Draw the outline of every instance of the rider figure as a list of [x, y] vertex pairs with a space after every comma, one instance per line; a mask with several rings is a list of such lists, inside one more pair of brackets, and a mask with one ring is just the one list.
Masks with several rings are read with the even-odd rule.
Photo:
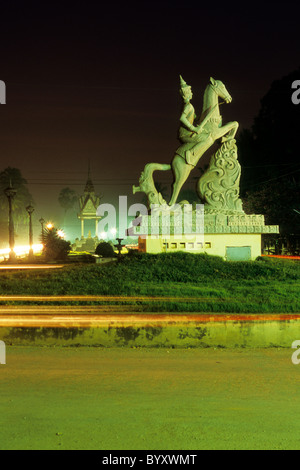
[[202, 139], [201, 133], [203, 125], [198, 126], [194, 126], [194, 124], [196, 117], [194, 108], [190, 101], [192, 98], [193, 94], [190, 86], [186, 84], [186, 83], [180, 75], [180, 85], [181, 83], [180, 93], [183, 99], [183, 108], [182, 113], [180, 119], [181, 125], [179, 129], [178, 136], [179, 140], [184, 144], [191, 144], [186, 146], [185, 155], [186, 162], [189, 164], [192, 164], [191, 159], [193, 149]]

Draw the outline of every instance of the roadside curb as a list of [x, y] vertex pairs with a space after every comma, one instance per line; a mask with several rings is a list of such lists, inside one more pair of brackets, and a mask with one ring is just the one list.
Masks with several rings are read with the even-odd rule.
[[300, 314], [244, 314], [240, 315], [214, 314], [153, 314], [121, 315], [116, 313], [107, 315], [43, 315], [37, 318], [33, 315], [5, 316], [0, 316], [0, 339], [9, 345], [64, 346], [140, 347], [197, 348], [217, 347], [228, 348], [247, 348], [290, 347], [293, 341], [300, 339]]

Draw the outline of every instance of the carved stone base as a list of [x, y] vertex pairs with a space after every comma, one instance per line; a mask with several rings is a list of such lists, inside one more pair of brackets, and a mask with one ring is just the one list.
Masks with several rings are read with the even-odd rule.
[[205, 211], [203, 214], [203, 209], [194, 210], [190, 204], [190, 212], [186, 211], [186, 219], [184, 215], [179, 217], [171, 213], [165, 213], [140, 217], [138, 226], [132, 228], [130, 232], [130, 236], [157, 235], [193, 234], [198, 235], [201, 233], [221, 233], [236, 234], [259, 233], [257, 234], [279, 233], [279, 227], [274, 225], [265, 225], [265, 219], [263, 215], [248, 215], [244, 213], [225, 213], [221, 212], [212, 214]]
[[249, 261], [254, 260], [261, 255], [261, 234], [244, 234], [205, 233], [204, 236], [199, 236], [189, 237], [183, 236], [179, 238], [172, 235], [168, 239], [161, 236], [149, 236], [145, 238], [139, 238], [139, 251], [156, 254], [159, 253], [166, 253], [187, 252], [197, 254], [205, 253], [210, 255], [219, 256], [228, 261]]
[[213, 213], [205, 212], [204, 219], [204, 229], [205, 233], [230, 233], [234, 234], [249, 233], [258, 233], [262, 234], [271, 233], [279, 233], [279, 227], [274, 225], [265, 225], [265, 219], [263, 215], [248, 215], [244, 213]]
[[221, 212], [213, 214], [204, 212], [202, 205], [196, 210], [190, 205], [187, 219], [177, 218], [175, 214], [165, 213], [140, 217], [139, 225], [131, 229], [130, 236], [139, 236], [139, 250], [143, 252], [157, 253], [183, 251], [194, 253], [205, 253], [222, 257], [228, 260], [252, 260], [261, 255], [261, 234], [279, 233], [279, 227], [265, 225], [264, 215], [247, 215], [243, 213], [228, 214]]

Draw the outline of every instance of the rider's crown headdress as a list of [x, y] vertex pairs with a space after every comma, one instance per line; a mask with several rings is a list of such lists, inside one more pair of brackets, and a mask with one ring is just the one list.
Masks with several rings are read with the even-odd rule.
[[189, 87], [180, 74], [180, 84], [181, 90], [182, 90], [187, 87]]

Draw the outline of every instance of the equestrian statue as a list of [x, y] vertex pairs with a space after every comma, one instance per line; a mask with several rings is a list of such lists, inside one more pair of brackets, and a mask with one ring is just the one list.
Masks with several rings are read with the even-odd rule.
[[[190, 173], [197, 165], [200, 159], [203, 155], [214, 143], [218, 138], [223, 143], [233, 140], [236, 134], [238, 127], [238, 122], [235, 121], [222, 125], [222, 119], [218, 105], [225, 103], [231, 103], [232, 99], [225, 86], [220, 80], [215, 80], [211, 77], [209, 83], [206, 88], [204, 93], [202, 114], [199, 121], [197, 120], [194, 108], [191, 102], [193, 96], [191, 87], [180, 77], [180, 94], [183, 100], [183, 107], [180, 119], [180, 125], [178, 137], [181, 144], [177, 149], [171, 164], [150, 163], [146, 165], [139, 180], [139, 186], [133, 186], [133, 193], [140, 191], [145, 192], [148, 198], [148, 204], [151, 209], [151, 204], [163, 205], [167, 206], [167, 203], [156, 189], [153, 177], [153, 172], [157, 170], [163, 171], [172, 170], [174, 179], [172, 195], [168, 204], [171, 208], [177, 202], [178, 196], [183, 185], [189, 177]], [[223, 100], [219, 104], [219, 99]]]

